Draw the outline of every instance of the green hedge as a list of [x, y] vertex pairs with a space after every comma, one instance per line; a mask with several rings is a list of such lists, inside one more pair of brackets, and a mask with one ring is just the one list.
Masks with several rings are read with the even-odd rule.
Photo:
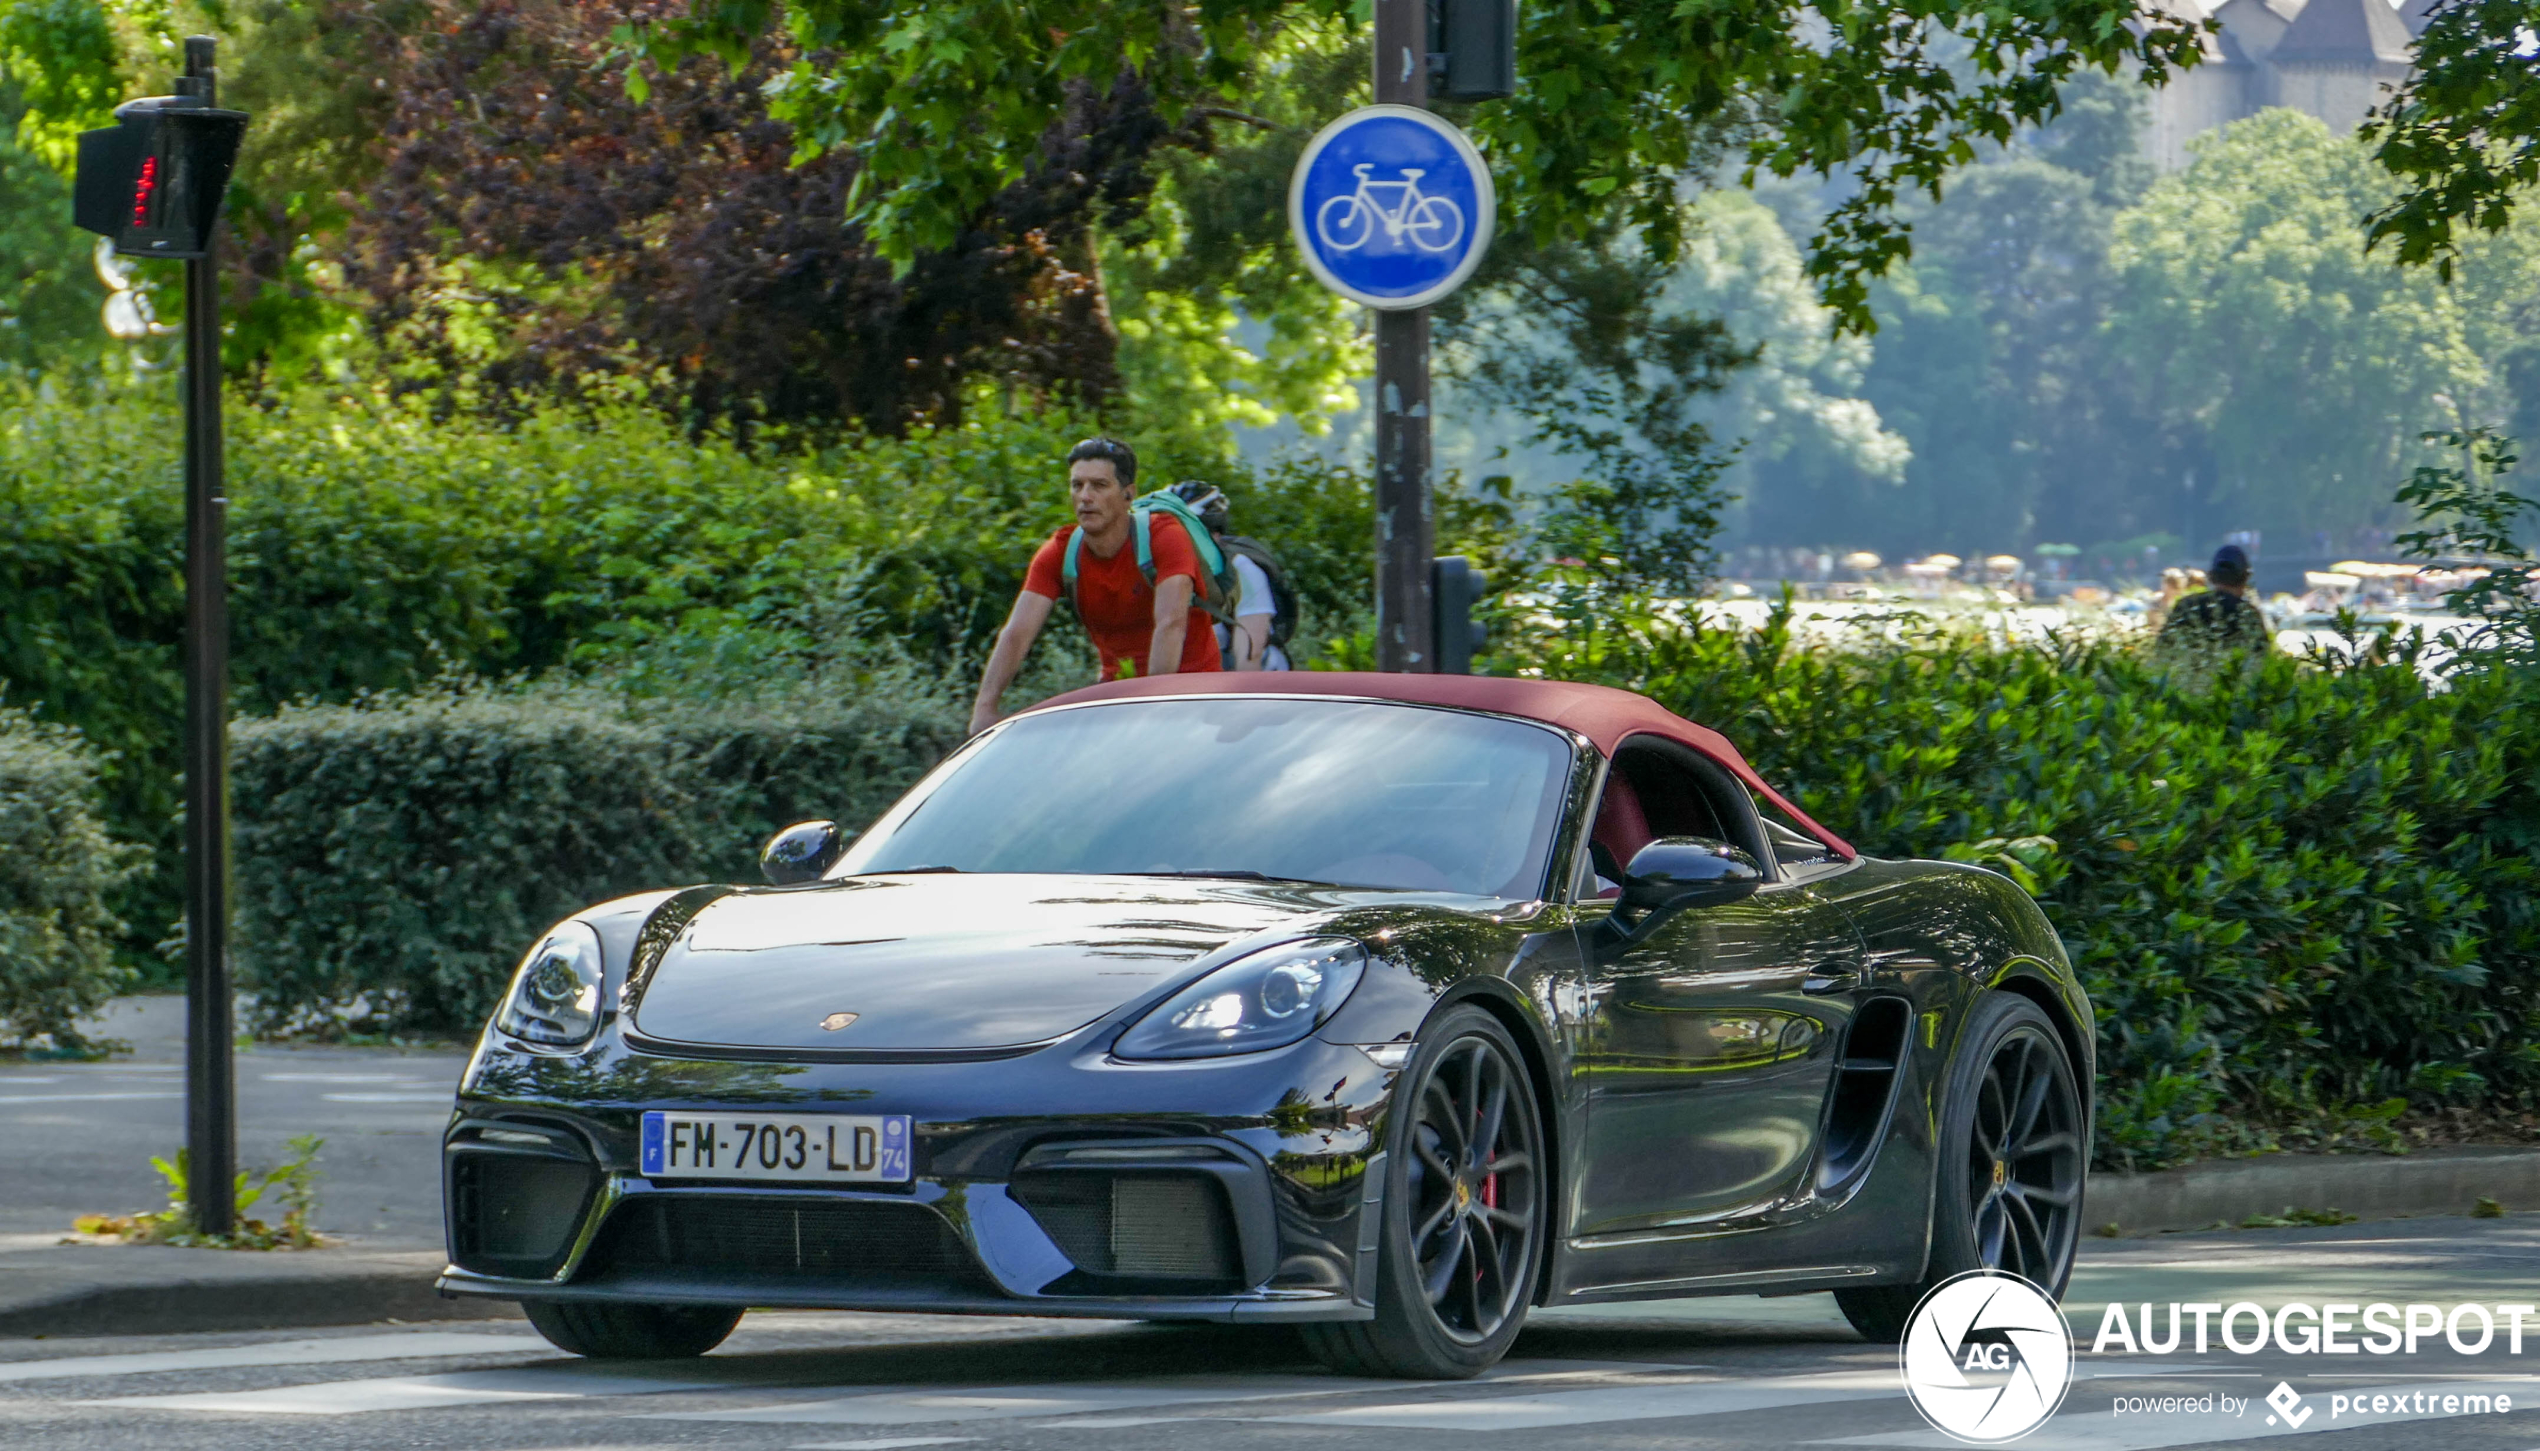
[[[975, 658], [1004, 613], [1034, 545], [1067, 516], [1060, 458], [1093, 424], [1064, 414], [1003, 415], [985, 407], [959, 428], [813, 445], [776, 437], [688, 436], [673, 422], [637, 409], [548, 410], [507, 421], [433, 418], [400, 406], [333, 399], [232, 406], [229, 416], [234, 704], [251, 716], [303, 699], [343, 702], [366, 690], [414, 689], [450, 670], [490, 677], [647, 657], [660, 649], [716, 656], [753, 680], [768, 657], [819, 656], [841, 638], [886, 639], [933, 661]], [[43, 718], [76, 725], [104, 750], [108, 817], [117, 835], [150, 845], [156, 865], [121, 905], [138, 945], [164, 934], [180, 912], [175, 857], [183, 553], [179, 417], [169, 396], [121, 393], [0, 396], [0, 691]], [[1365, 598], [1371, 519], [1363, 477], [1305, 467], [1233, 476], [1211, 459], [1149, 458], [1145, 479], [1205, 474], [1233, 484], [1241, 526], [1286, 550], [1318, 631], [1347, 630]]]
[[97, 761], [75, 731], [38, 724], [19, 711], [0, 709], [0, 1045], [21, 1046], [43, 1038], [52, 1049], [76, 1051], [83, 1046], [72, 1028], [75, 1020], [100, 1008], [123, 979], [109, 949], [117, 924], [107, 898], [131, 872], [133, 849], [110, 842], [97, 811]]
[[239, 981], [256, 999], [252, 1025], [265, 1032], [353, 1025], [370, 1032], [468, 1033], [480, 1026], [519, 955], [547, 925], [594, 902], [631, 891], [710, 880], [755, 881], [757, 850], [778, 827], [819, 816], [861, 826], [959, 740], [963, 720], [951, 696], [912, 677], [883, 675], [844, 697], [808, 686], [789, 695], [705, 706], [628, 700], [591, 689], [451, 690], [343, 706], [300, 706], [238, 725], [234, 751]]
[[1501, 663], [1629, 686], [1724, 731], [1819, 819], [1873, 855], [1951, 855], [2011, 870], [2040, 897], [2095, 998], [2103, 1047], [2099, 1154], [2106, 1163], [2153, 1165], [2268, 1144], [2392, 1143], [2388, 1121], [2404, 1107], [2529, 1110], [2540, 1096], [2540, 686], [2509, 671], [2471, 672], [2433, 689], [2410, 659], [2334, 670], [2279, 656], [2243, 678], [2176, 683], [2135, 651], [2103, 640], [2007, 648], [1935, 630], [1894, 643], [1803, 646], [1781, 621], [1757, 635], [1640, 619], [1617, 628], [1546, 631]]

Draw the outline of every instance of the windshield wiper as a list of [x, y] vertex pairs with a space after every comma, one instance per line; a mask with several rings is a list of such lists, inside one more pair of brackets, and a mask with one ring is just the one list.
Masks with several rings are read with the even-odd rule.
[[1324, 886], [1333, 884], [1317, 880], [1273, 875], [1250, 869], [1200, 869], [1196, 870], [1171, 870], [1122, 873], [1122, 875], [1174, 878], [1225, 878]]
[[963, 869], [947, 865], [920, 865], [916, 866], [873, 869], [861, 874], [866, 875], [897, 874], [959, 874]]

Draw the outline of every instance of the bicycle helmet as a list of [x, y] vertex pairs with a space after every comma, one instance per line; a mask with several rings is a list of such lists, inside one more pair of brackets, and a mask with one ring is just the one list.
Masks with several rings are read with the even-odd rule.
[[1222, 490], [1204, 481], [1184, 480], [1172, 486], [1172, 492], [1189, 506], [1211, 530], [1223, 533], [1228, 528], [1229, 502]]

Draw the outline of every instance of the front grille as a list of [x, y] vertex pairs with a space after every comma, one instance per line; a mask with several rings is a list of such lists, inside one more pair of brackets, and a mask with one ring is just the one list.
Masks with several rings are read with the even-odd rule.
[[[1241, 1277], [1239, 1245], [1223, 1189], [1215, 1177], [1196, 1173], [1142, 1172], [1102, 1173], [1078, 1170], [1019, 1175], [1009, 1189], [1084, 1276], [1178, 1282], [1170, 1288], [1185, 1292], [1202, 1287], [1232, 1288]], [[1063, 1293], [1078, 1288], [1063, 1281], [1053, 1288]], [[1087, 1284], [1083, 1290], [1123, 1288]]]
[[949, 1225], [936, 1213], [915, 1205], [673, 1194], [632, 1197], [615, 1211], [593, 1251], [594, 1270], [686, 1269], [841, 1280], [975, 1278], [975, 1262]]
[[561, 1266], [598, 1178], [592, 1165], [544, 1155], [487, 1151], [463, 1151], [452, 1154], [449, 1176], [453, 1260], [468, 1271], [510, 1277], [545, 1278]]

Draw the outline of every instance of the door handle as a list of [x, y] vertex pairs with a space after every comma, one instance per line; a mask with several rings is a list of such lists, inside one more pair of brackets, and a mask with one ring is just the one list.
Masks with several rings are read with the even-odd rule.
[[1830, 962], [1822, 965], [1807, 976], [1801, 986], [1804, 993], [1815, 995], [1825, 995], [1849, 991], [1864, 985], [1864, 975], [1857, 965]]

